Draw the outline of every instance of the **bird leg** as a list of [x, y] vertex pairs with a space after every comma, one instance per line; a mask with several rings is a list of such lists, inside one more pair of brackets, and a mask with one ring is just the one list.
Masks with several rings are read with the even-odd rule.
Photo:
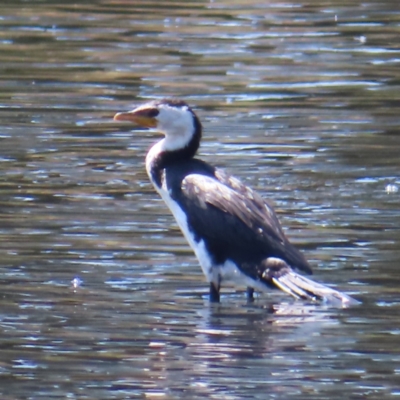
[[210, 291], [209, 296], [210, 302], [212, 302], [216, 303], [220, 302], [220, 296], [219, 291], [220, 287], [218, 285], [218, 287], [212, 282], [210, 282]]
[[250, 287], [247, 287], [247, 292], [246, 290], [247, 298], [248, 302], [253, 302], [254, 300], [254, 288]]

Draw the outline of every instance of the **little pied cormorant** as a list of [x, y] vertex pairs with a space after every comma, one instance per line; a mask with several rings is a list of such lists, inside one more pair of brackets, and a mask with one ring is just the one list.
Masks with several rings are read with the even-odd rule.
[[310, 266], [302, 254], [288, 241], [283, 232], [273, 208], [257, 193], [236, 178], [194, 157], [199, 147], [202, 133], [202, 126], [197, 116], [185, 102], [174, 99], [165, 99], [147, 103], [129, 112], [122, 112], [115, 115], [114, 120], [133, 122], [143, 127], [152, 128], [164, 134], [164, 138], [152, 147], [146, 157], [146, 170], [152, 183], [173, 214], [186, 239], [193, 250], [210, 285], [210, 301], [219, 302], [221, 284], [227, 280], [232, 280], [247, 286], [247, 295], [252, 299], [254, 289], [263, 290], [272, 287], [276, 287], [297, 298], [315, 301], [324, 301], [344, 307], [358, 302], [345, 294], [311, 280], [297, 273], [296, 269], [312, 274]]

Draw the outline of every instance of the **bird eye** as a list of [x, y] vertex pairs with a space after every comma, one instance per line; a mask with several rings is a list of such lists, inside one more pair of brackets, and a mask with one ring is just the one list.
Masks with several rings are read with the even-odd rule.
[[148, 117], [154, 118], [155, 117], [159, 114], [159, 110], [156, 108], [152, 108], [150, 109], [149, 109], [147, 113]]

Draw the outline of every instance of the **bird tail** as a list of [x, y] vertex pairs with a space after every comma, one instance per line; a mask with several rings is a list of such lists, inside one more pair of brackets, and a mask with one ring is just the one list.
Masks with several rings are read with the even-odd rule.
[[273, 258], [269, 258], [263, 262], [267, 268], [264, 271], [262, 278], [267, 283], [273, 285], [296, 298], [313, 301], [320, 301], [332, 305], [342, 307], [346, 307], [360, 303], [358, 301], [346, 294], [314, 281], [297, 273], [281, 259]]

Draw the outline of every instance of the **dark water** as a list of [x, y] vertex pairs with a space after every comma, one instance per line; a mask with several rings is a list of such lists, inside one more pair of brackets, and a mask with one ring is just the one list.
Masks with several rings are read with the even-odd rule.
[[[113, 1], [74, 2], [3, 2], [0, 6], [0, 256], [0, 399], [125, 399], [129, 398], [198, 399], [382, 399], [400, 396], [400, 252], [399, 159], [400, 49], [399, 42], [400, 8], [397, 1], [366, 2], [354, 1], [272, 2], [246, 1]], [[221, 305], [211, 306], [206, 297], [207, 285], [193, 256], [169, 214], [148, 183], [142, 158], [155, 139], [153, 134], [111, 121], [113, 114], [149, 99], [172, 95], [182, 97], [196, 107], [206, 129], [201, 158], [227, 168], [273, 201], [292, 241], [302, 248], [313, 266], [316, 280], [334, 285], [363, 301], [362, 306], [341, 310], [303, 304], [277, 292], [260, 295], [252, 306], [246, 304], [243, 288], [225, 287]], [[83, 283], [75, 289], [70, 281], [77, 276]]]

